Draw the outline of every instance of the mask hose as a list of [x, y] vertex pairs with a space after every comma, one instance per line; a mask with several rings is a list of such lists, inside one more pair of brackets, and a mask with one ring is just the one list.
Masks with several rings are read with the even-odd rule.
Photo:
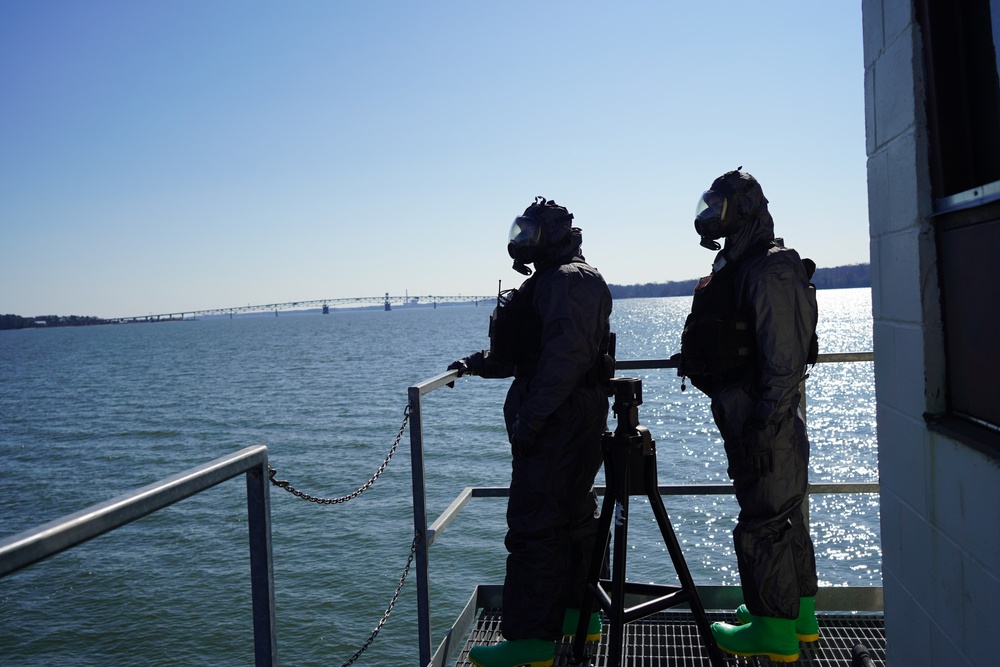
[[531, 268], [530, 268], [525, 264], [516, 260], [515, 260], [512, 266], [514, 270], [526, 276], [530, 276], [532, 272]]

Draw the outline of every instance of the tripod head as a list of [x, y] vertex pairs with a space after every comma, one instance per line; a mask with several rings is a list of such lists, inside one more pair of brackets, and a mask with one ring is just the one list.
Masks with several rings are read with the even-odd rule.
[[642, 404], [642, 384], [639, 378], [616, 377], [610, 379], [610, 388], [614, 398], [612, 409], [618, 420], [618, 425], [615, 432], [619, 435], [632, 436], [638, 426], [638, 406]]
[[[655, 444], [648, 429], [639, 425], [638, 406], [642, 403], [641, 380], [634, 378], [619, 377], [610, 379], [610, 389], [615, 398], [611, 408], [619, 421], [614, 432], [606, 432], [604, 436], [605, 446], [626, 448], [632, 450], [636, 456], [655, 456]], [[641, 470], [641, 466], [635, 466], [633, 470]]]

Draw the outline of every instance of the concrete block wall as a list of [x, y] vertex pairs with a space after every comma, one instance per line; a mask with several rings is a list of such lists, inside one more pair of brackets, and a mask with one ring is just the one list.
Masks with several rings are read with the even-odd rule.
[[881, 506], [884, 598], [889, 667], [950, 666], [983, 667], [1000, 663], [990, 628], [1000, 602], [1000, 466], [996, 460], [928, 429], [922, 414], [942, 411], [945, 406], [944, 350], [937, 281], [926, 121], [921, 33], [911, 0], [863, 0], [864, 48], [868, 185]]

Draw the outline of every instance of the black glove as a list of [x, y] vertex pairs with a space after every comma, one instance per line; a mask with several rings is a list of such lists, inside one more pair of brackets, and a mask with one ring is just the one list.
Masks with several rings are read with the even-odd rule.
[[746, 424], [741, 445], [743, 454], [754, 473], [763, 478], [774, 471], [773, 450], [773, 438], [772, 429], [765, 425]]
[[[454, 370], [458, 370], [458, 376], [461, 377], [467, 373], [468, 373], [468, 367], [465, 358], [452, 362], [447, 368], [448, 371]], [[454, 388], [455, 384], [453, 380], [445, 385], [450, 388]]]
[[527, 420], [516, 417], [512, 425], [509, 437], [509, 441], [512, 447], [512, 454], [528, 457], [533, 454], [538, 439], [537, 432], [528, 424]]
[[[475, 376], [481, 374], [485, 364], [483, 352], [478, 352], [466, 357], [452, 362], [447, 368], [447, 370], [457, 370], [459, 378], [465, 375], [471, 375]], [[447, 387], [454, 387], [454, 382], [448, 382]]]

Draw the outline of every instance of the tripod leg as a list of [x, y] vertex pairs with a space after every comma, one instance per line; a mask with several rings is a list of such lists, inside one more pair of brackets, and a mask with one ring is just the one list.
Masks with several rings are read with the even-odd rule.
[[612, 447], [608, 485], [609, 491], [614, 488], [614, 514], [613, 518], [614, 542], [611, 587], [610, 632], [608, 648], [608, 667], [620, 667], [622, 660], [624, 637], [624, 623], [627, 543], [629, 504], [629, 464], [631, 447], [626, 444], [618, 443]]
[[690, 594], [689, 604], [710, 660], [713, 667], [724, 667], [725, 661], [722, 653], [715, 643], [706, 614], [672, 526], [656, 484], [655, 457], [649, 457], [644, 475], [648, 499], [671, 558], [682, 588]]
[[595, 590], [599, 585], [601, 571], [608, 551], [610, 536], [610, 528], [613, 515], [614, 501], [614, 494], [610, 488], [606, 493], [603, 501], [588, 574], [588, 584], [584, 592], [580, 610], [580, 618], [573, 644], [574, 662], [581, 663], [585, 660], [586, 624], [594, 610]]
[[611, 594], [612, 606], [610, 614], [610, 631], [607, 667], [620, 667], [622, 660], [624, 639], [625, 579], [627, 544], [627, 530], [628, 498], [627, 494], [620, 499], [615, 508], [616, 514]]

